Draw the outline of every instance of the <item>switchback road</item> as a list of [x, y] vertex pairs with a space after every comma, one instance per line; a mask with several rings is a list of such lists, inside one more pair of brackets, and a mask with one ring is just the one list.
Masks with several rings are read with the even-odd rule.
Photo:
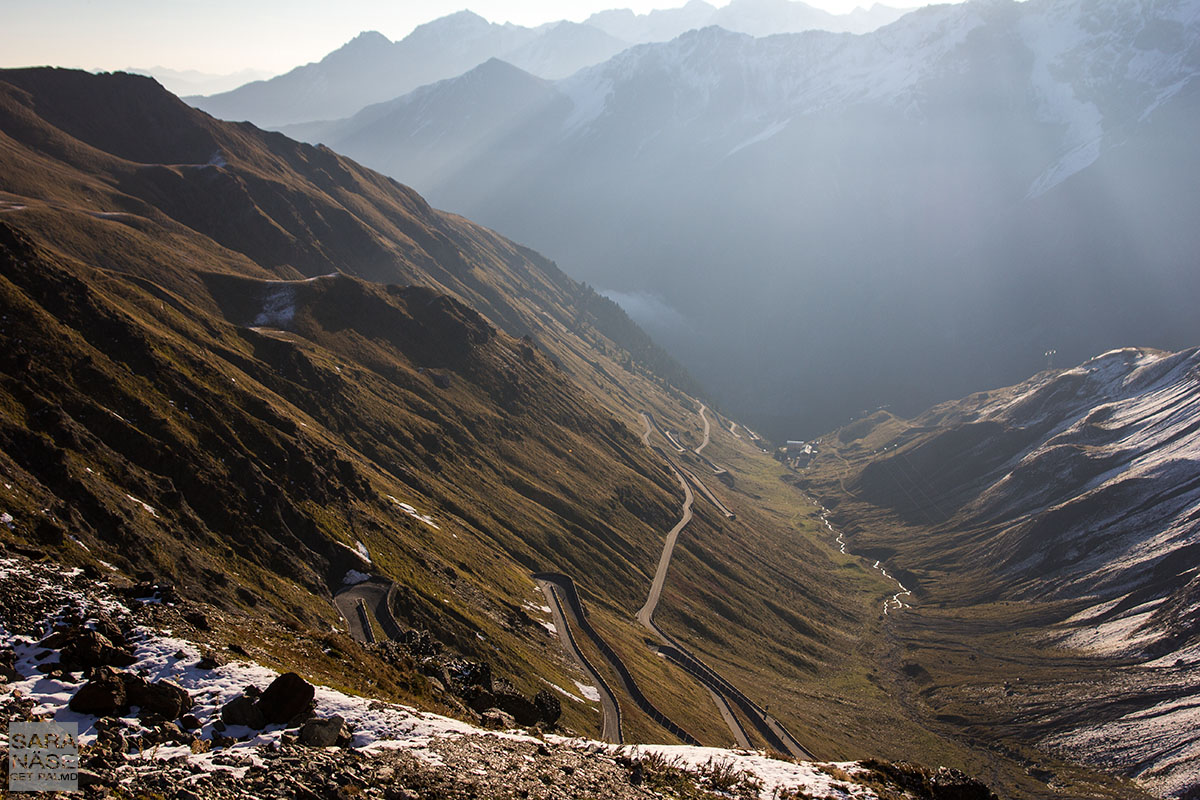
[[[664, 645], [672, 645], [671, 640], [658, 628], [653, 619], [665, 582], [674, 548], [680, 533], [692, 519], [693, 494], [687, 481], [671, 461], [663, 455], [664, 459], [679, 481], [685, 495], [680, 521], [668, 532], [647, 600], [636, 616], [641, 625], [656, 635]], [[738, 745], [746, 748], [751, 747], [747, 735], [723, 696], [714, 690], [684, 661], [678, 661], [679, 665], [695, 677], [708, 689], [722, 717]], [[647, 414], [642, 414], [645, 428], [642, 438], [648, 447], [651, 430], [651, 421]], [[682, 653], [684, 648], [678, 648]]]
[[[644, 430], [642, 441], [661, 455], [680, 483], [685, 495], [681, 518], [672, 530], [668, 533], [646, 604], [637, 613], [638, 622], [655, 634], [664, 645], [658, 651], [693, 676], [710, 691], [724, 720], [741, 747], [749, 747], [748, 738], [740, 722], [729, 705], [730, 701], [736, 704], [770, 745], [799, 759], [814, 760], [814, 756], [805, 748], [776, 720], [723, 677], [682, 645], [665, 634], [654, 622], [653, 617], [662, 592], [674, 548], [680, 532], [691, 520], [694, 497], [686, 479], [680, 470], [662, 450], [650, 444], [651, 418], [643, 413]], [[703, 486], [692, 475], [692, 479], [703, 490]]]
[[720, 467], [710, 459], [703, 455], [702, 451], [709, 445], [711, 436], [711, 427], [705, 413], [707, 409], [705, 405], [701, 404], [698, 413], [703, 425], [703, 439], [700, 445], [694, 449], [694, 453], [710, 468], [715, 475], [723, 475], [728, 471]]
[[702, 451], [710, 442], [710, 424], [705, 414], [706, 406], [702, 403], [698, 412], [703, 424], [703, 438], [702, 442], [694, 451], [698, 456], [702, 455]]
[[[601, 740], [620, 745], [623, 741], [620, 708], [617, 698], [600, 673], [585, 656], [574, 637], [568, 615], [572, 618], [576, 628], [583, 630], [581, 613], [577, 613], [576, 603], [563, 604], [559, 591], [568, 592], [568, 596], [576, 596], [573, 583], [565, 576], [541, 572], [532, 576], [545, 596], [552, 611], [559, 637], [564, 647], [589, 677], [599, 693], [602, 713]], [[581, 606], [577, 611], [582, 612]]]
[[[670, 719], [652, 704], [640, 690], [627, 667], [616, 653], [590, 624], [584, 611], [573, 581], [567, 576], [556, 573], [538, 573], [532, 576], [546, 594], [546, 583], [555, 591], [547, 595], [553, 609], [556, 605], [562, 610], [568, 611], [578, 628], [590, 639], [617, 677], [622, 689], [638, 707], [656, 722], [685, 743], [695, 745], [700, 744], [697, 739]], [[593, 667], [592, 671], [598, 680], [597, 686], [603, 694], [606, 688], [611, 696], [613, 694]], [[617, 728], [616, 735], [620, 736], [620, 710], [613, 695]], [[570, 643], [578, 650], [577, 642], [569, 635]], [[604, 727], [610, 729], [606, 716]]]
[[376, 623], [385, 636], [392, 639], [400, 638], [402, 631], [391, 612], [389, 605], [389, 598], [393, 585], [391, 581], [381, 577], [373, 577], [366, 581], [344, 587], [333, 598], [334, 605], [346, 621], [352, 638], [361, 643], [369, 643], [374, 641], [373, 635], [366, 629], [358, 607], [360, 600], [374, 618]]

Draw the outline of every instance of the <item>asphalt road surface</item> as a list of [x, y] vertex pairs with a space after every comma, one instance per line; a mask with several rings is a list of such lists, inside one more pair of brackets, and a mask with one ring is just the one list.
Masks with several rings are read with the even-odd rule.
[[[813, 760], [813, 755], [805, 748], [777, 721], [714, 670], [679, 643], [666, 635], [655, 623], [653, 618], [663, 588], [678, 535], [691, 520], [694, 497], [687, 480], [679, 469], [660, 449], [654, 448], [664, 459], [679, 481], [685, 495], [681, 518], [668, 534], [646, 603], [637, 613], [638, 622], [656, 635], [664, 645], [659, 651], [694, 677], [709, 690], [724, 720], [740, 746], [750, 747], [745, 731], [730, 705], [730, 701], [738, 705], [746, 716], [772, 746], [797, 758]], [[641, 440], [650, 447], [651, 418], [643, 413], [644, 430]], [[690, 478], [729, 516], [733, 515], [694, 476]]]
[[589, 677], [599, 693], [602, 715], [601, 740], [618, 744], [623, 743], [620, 708], [616, 697], [605, 680], [583, 653], [574, 637], [568, 617], [572, 619], [576, 628], [581, 628], [581, 622], [572, 603], [564, 604], [559, 593], [565, 589], [562, 576], [540, 574], [534, 576], [535, 581], [547, 599], [563, 646]]
[[391, 581], [380, 577], [373, 577], [367, 581], [343, 587], [333, 598], [334, 605], [346, 621], [352, 638], [361, 643], [368, 643], [375, 640], [364, 628], [363, 621], [357, 607], [360, 600], [386, 638], [398, 639], [403, 632], [391, 612], [388, 602], [389, 595], [393, 585]]

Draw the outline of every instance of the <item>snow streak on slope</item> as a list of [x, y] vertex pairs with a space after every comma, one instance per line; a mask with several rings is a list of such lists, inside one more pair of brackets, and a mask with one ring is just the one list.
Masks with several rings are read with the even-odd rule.
[[[1200, 7], [1195, 3], [1181, 2], [1161, 4], [1150, 15], [1135, 3], [1115, 4], [1102, 10], [1079, 0], [1053, 3], [1031, 2], [1018, 30], [1034, 57], [1030, 78], [1045, 121], [1065, 126], [1062, 157], [1048, 168], [1031, 186], [1029, 196], [1038, 196], [1092, 163], [1100, 156], [1109, 127], [1118, 120], [1107, 119], [1128, 110], [1114, 107], [1102, 109], [1099, 88], [1108, 87], [1108, 96], [1130, 101], [1140, 122], [1197, 76], [1196, 39]], [[1127, 45], [1130, 40], [1136, 45], [1131, 52]]]

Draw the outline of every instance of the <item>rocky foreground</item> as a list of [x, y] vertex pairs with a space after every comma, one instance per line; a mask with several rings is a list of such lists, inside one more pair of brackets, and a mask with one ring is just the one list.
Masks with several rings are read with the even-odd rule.
[[80, 724], [80, 785], [86, 797], [241, 798], [615, 798], [925, 798], [983, 800], [996, 797], [985, 787], [954, 771], [875, 762], [832, 764], [792, 763], [752, 752], [662, 745], [614, 746], [557, 734], [545, 722], [520, 730], [502, 709], [486, 709], [479, 717], [502, 731], [312, 685], [296, 672], [280, 674], [236, 658], [237, 651], [207, 652], [152, 625], [164, 619], [203, 613], [183, 606], [163, 587], [100, 581], [46, 562], [5, 553], [0, 561], [0, 716], [7, 722], [49, 719]]

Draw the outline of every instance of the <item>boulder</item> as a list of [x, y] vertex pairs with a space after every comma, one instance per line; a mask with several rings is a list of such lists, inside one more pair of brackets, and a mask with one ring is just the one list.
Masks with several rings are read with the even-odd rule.
[[984, 784], [955, 769], [940, 767], [930, 779], [930, 796], [938, 800], [996, 800], [997, 796]]
[[449, 683], [460, 696], [465, 696], [466, 691], [475, 686], [490, 691], [493, 687], [493, 683], [490, 664], [486, 662], [474, 662], [463, 659], [454, 659], [446, 664], [448, 675], [450, 679]]
[[175, 720], [192, 709], [193, 700], [187, 691], [172, 681], [164, 679], [150, 683], [140, 676], [126, 672], [122, 677], [125, 684], [126, 697], [128, 705], [139, 707], [139, 717], [153, 714], [158, 715], [167, 720]]
[[514, 692], [479, 692], [470, 700], [469, 704], [472, 709], [482, 713], [490, 709], [496, 709], [503, 712], [521, 726], [534, 726], [541, 718], [540, 712], [534, 704], [524, 697]]
[[302, 712], [291, 719], [286, 723], [285, 727], [289, 729], [297, 729], [310, 720], [315, 718], [316, 716], [315, 712], [311, 709], [307, 709], [306, 711]]
[[129, 643], [119, 625], [107, 614], [103, 612], [99, 612], [94, 617], [95, 625], [95, 629], [109, 639], [117, 648], [129, 648]]
[[278, 676], [263, 692], [258, 702], [260, 710], [268, 722], [282, 724], [287, 722], [310, 708], [315, 696], [315, 687], [296, 673], [290, 672]]
[[76, 774], [79, 788], [83, 789], [88, 788], [108, 785], [108, 781], [103, 777], [97, 773], [86, 769], [79, 769]]
[[10, 645], [0, 649], [0, 683], [19, 681], [21, 677], [16, 668], [16, 656], [14, 651]]
[[255, 701], [244, 695], [239, 695], [221, 708], [221, 719], [228, 726], [245, 726], [253, 729], [260, 730], [266, 727], [267, 721]]
[[560, 718], [562, 710], [561, 703], [557, 697], [546, 690], [541, 690], [534, 696], [533, 703], [538, 713], [540, 720], [548, 725], [553, 725]]
[[79, 689], [69, 702], [69, 708], [78, 713], [89, 714], [97, 716], [116, 716], [128, 706], [125, 685], [120, 673], [107, 667], [100, 667], [93, 671], [91, 679]]
[[67, 631], [53, 635], [44, 642], [45, 646], [61, 648], [60, 659], [64, 669], [73, 670], [102, 666], [128, 667], [137, 659], [129, 650], [116, 646], [108, 637], [96, 630], [80, 627], [76, 627]]
[[211, 630], [211, 625], [206, 615], [202, 612], [194, 610], [185, 613], [183, 616], [186, 621], [198, 630], [207, 632]]
[[309, 720], [299, 729], [299, 741], [303, 744], [315, 747], [327, 747], [335, 745], [339, 739], [344, 727], [344, 718], [335, 715], [329, 718], [318, 718]]
[[497, 708], [491, 708], [484, 711], [481, 715], [481, 721], [484, 727], [493, 729], [506, 730], [517, 727], [516, 720], [509, 714]]
[[215, 654], [211, 653], [206, 653], [200, 658], [196, 664], [196, 668], [207, 671], [212, 670], [224, 665], [224, 661]]

